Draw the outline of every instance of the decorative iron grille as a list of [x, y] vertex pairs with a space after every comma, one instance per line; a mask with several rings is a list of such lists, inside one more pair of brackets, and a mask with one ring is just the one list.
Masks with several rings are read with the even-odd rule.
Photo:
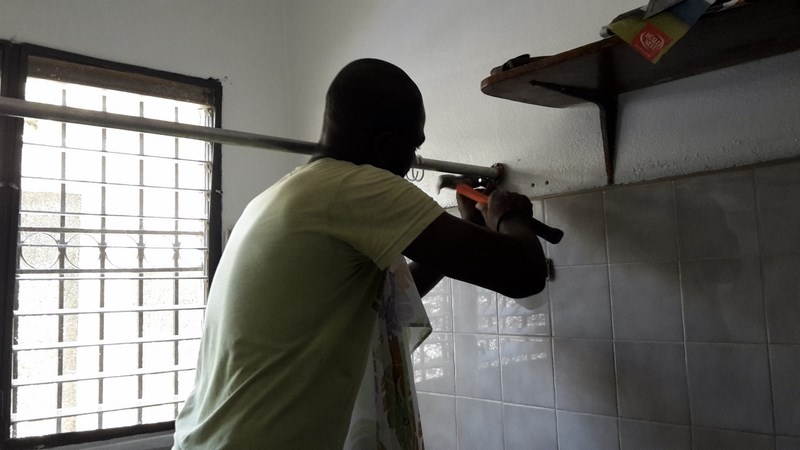
[[[23, 136], [11, 377], [11, 438], [116, 427], [173, 420], [192, 386], [209, 275], [209, 230], [213, 146], [205, 142], [43, 120], [26, 119]], [[30, 75], [26, 82], [26, 100], [212, 127], [213, 105], [141, 94]]]

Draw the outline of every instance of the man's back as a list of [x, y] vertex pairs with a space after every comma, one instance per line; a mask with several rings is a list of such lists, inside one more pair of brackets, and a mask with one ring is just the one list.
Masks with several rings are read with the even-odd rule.
[[338, 448], [348, 432], [349, 416], [367, 358], [367, 349], [375, 318], [372, 304], [383, 281], [383, 270], [442, 210], [430, 198], [404, 180], [383, 170], [325, 158], [301, 167], [252, 201], [238, 222], [219, 265], [210, 292], [196, 385], [176, 423], [176, 447]]

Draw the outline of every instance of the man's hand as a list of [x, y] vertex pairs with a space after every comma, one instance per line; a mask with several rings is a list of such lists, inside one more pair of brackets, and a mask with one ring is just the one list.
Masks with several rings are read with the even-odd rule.
[[[509, 192], [495, 191], [489, 195], [489, 204], [476, 203], [471, 200], [458, 196], [459, 207], [466, 220], [460, 220], [445, 212], [433, 221], [402, 253], [417, 263], [456, 279], [492, 290], [512, 298], [525, 298], [540, 292], [544, 289], [547, 277], [547, 267], [541, 243], [530, 223], [532, 219], [532, 204], [526, 196]], [[475, 220], [474, 211], [481, 211], [486, 227], [465, 223], [470, 219]], [[481, 264], [480, 261], [491, 261], [491, 264]], [[498, 220], [502, 229], [498, 233]]]
[[[456, 197], [459, 211], [462, 219], [481, 226], [486, 226], [484, 216], [480, 210], [480, 204], [469, 198], [457, 193]], [[496, 186], [490, 180], [485, 188], [477, 188], [477, 190], [487, 195], [496, 190]]]
[[498, 231], [499, 222], [511, 216], [527, 219], [533, 216], [533, 209], [531, 201], [523, 195], [507, 191], [498, 191], [490, 193], [488, 204], [478, 204], [477, 207], [482, 214], [487, 227], [494, 231]]

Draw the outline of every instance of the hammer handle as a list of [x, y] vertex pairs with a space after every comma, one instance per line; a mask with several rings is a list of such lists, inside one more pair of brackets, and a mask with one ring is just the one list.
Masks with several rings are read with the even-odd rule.
[[541, 237], [548, 242], [552, 244], [557, 244], [560, 242], [564, 235], [563, 231], [557, 228], [551, 227], [536, 219], [531, 216], [530, 221], [531, 226], [536, 234]]
[[[563, 237], [564, 234], [562, 230], [551, 227], [532, 217], [530, 219], [530, 224], [535, 233], [548, 242], [555, 244], [559, 243]], [[480, 203], [488, 203], [488, 196], [475, 190], [466, 184], [458, 184], [456, 188], [457, 193]]]
[[479, 203], [488, 203], [488, 196], [474, 189], [466, 184], [458, 184], [456, 187], [456, 192], [459, 194]]

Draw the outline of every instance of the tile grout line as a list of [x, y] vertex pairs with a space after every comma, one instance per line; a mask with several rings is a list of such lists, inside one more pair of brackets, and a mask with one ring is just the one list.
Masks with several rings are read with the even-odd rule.
[[459, 450], [459, 431], [458, 408], [458, 403], [456, 399], [457, 391], [457, 384], [458, 372], [455, 333], [455, 305], [456, 299], [454, 282], [453, 279], [448, 278], [450, 287], [451, 301], [450, 309], [451, 311], [451, 339], [453, 351], [453, 400], [454, 422], [454, 437], [456, 450]]
[[549, 286], [548, 288], [547, 298], [548, 304], [549, 328], [549, 337], [550, 357], [551, 361], [550, 372], [552, 376], [553, 409], [553, 414], [555, 429], [556, 446], [559, 447], [558, 428], [557, 399], [555, 373], [555, 355], [554, 344], [555, 338], [553, 332], [553, 318], [552, 305]]
[[686, 324], [686, 309], [684, 292], [683, 273], [683, 261], [681, 249], [681, 244], [678, 208], [678, 201], [676, 191], [676, 182], [671, 181], [673, 205], [673, 218], [675, 225], [675, 248], [677, 257], [678, 275], [679, 290], [681, 309], [681, 321], [683, 337], [683, 347], [686, 382], [685, 382], [687, 398], [687, 415], [689, 430], [689, 441], [690, 449], [694, 444], [694, 435], [693, 431], [694, 426], [692, 414], [692, 401], [690, 377], [688, 347]]
[[505, 429], [505, 387], [503, 381], [502, 347], [500, 336], [500, 321], [499, 296], [498, 292], [494, 292], [495, 314], [495, 330], [494, 337], [497, 343], [497, 358], [499, 375], [500, 389], [500, 426], [501, 438], [503, 449], [505, 449], [505, 440], [506, 436]]
[[616, 332], [611, 284], [611, 265], [610, 260], [609, 237], [608, 215], [606, 198], [607, 194], [607, 190], [603, 190], [601, 195], [603, 227], [604, 228], [605, 252], [605, 260], [607, 283], [608, 304], [611, 332], [611, 341], [612, 361], [614, 373], [614, 380], [615, 404], [617, 431], [617, 445], [619, 449], [622, 445], [620, 407], [620, 398], [618, 365], [616, 347]]
[[[742, 255], [738, 256], [726, 256], [704, 257], [695, 257], [683, 258], [682, 261], [692, 262], [715, 261], [722, 261], [727, 260], [753, 258], [760, 255]], [[615, 266], [623, 266], [650, 263], [654, 264], [674, 262], [677, 260], [675, 259], [659, 259], [649, 260], [644, 259], [640, 260], [634, 260], [622, 262], [608, 263], [608, 265]], [[588, 267], [597, 267], [607, 265], [604, 263], [598, 263], [580, 264], [558, 265], [553, 266], [556, 269], [579, 268]], [[782, 256], [793, 257], [800, 256], [800, 252], [791, 251], [779, 254], [768, 254], [765, 256]]]
[[[555, 342], [554, 323], [553, 319], [554, 315], [553, 309], [551, 290], [548, 284], [548, 310], [550, 322], [550, 334], [551, 364], [551, 371], [553, 379], [553, 409], [556, 439], [556, 447], [560, 450], [560, 439], [558, 413], [558, 398], [556, 385], [555, 354]], [[542, 200], [542, 213], [545, 219], [545, 222], [549, 221], [549, 217], [547, 205], [547, 200]], [[547, 250], [546, 257], [550, 257], [550, 243], [546, 244]]]
[[[774, 379], [774, 374], [771, 347], [770, 331], [768, 318], [765, 281], [765, 274], [762, 242], [763, 244], [761, 216], [759, 208], [758, 186], [755, 168], [751, 170], [752, 183], [756, 233], [756, 239], [758, 251], [761, 296], [764, 320], [764, 332], [767, 363], [769, 391], [772, 417], [772, 430], [773, 436], [777, 436], [777, 420], [775, 408]], [[772, 444], [777, 447], [777, 439], [775, 439]]]

